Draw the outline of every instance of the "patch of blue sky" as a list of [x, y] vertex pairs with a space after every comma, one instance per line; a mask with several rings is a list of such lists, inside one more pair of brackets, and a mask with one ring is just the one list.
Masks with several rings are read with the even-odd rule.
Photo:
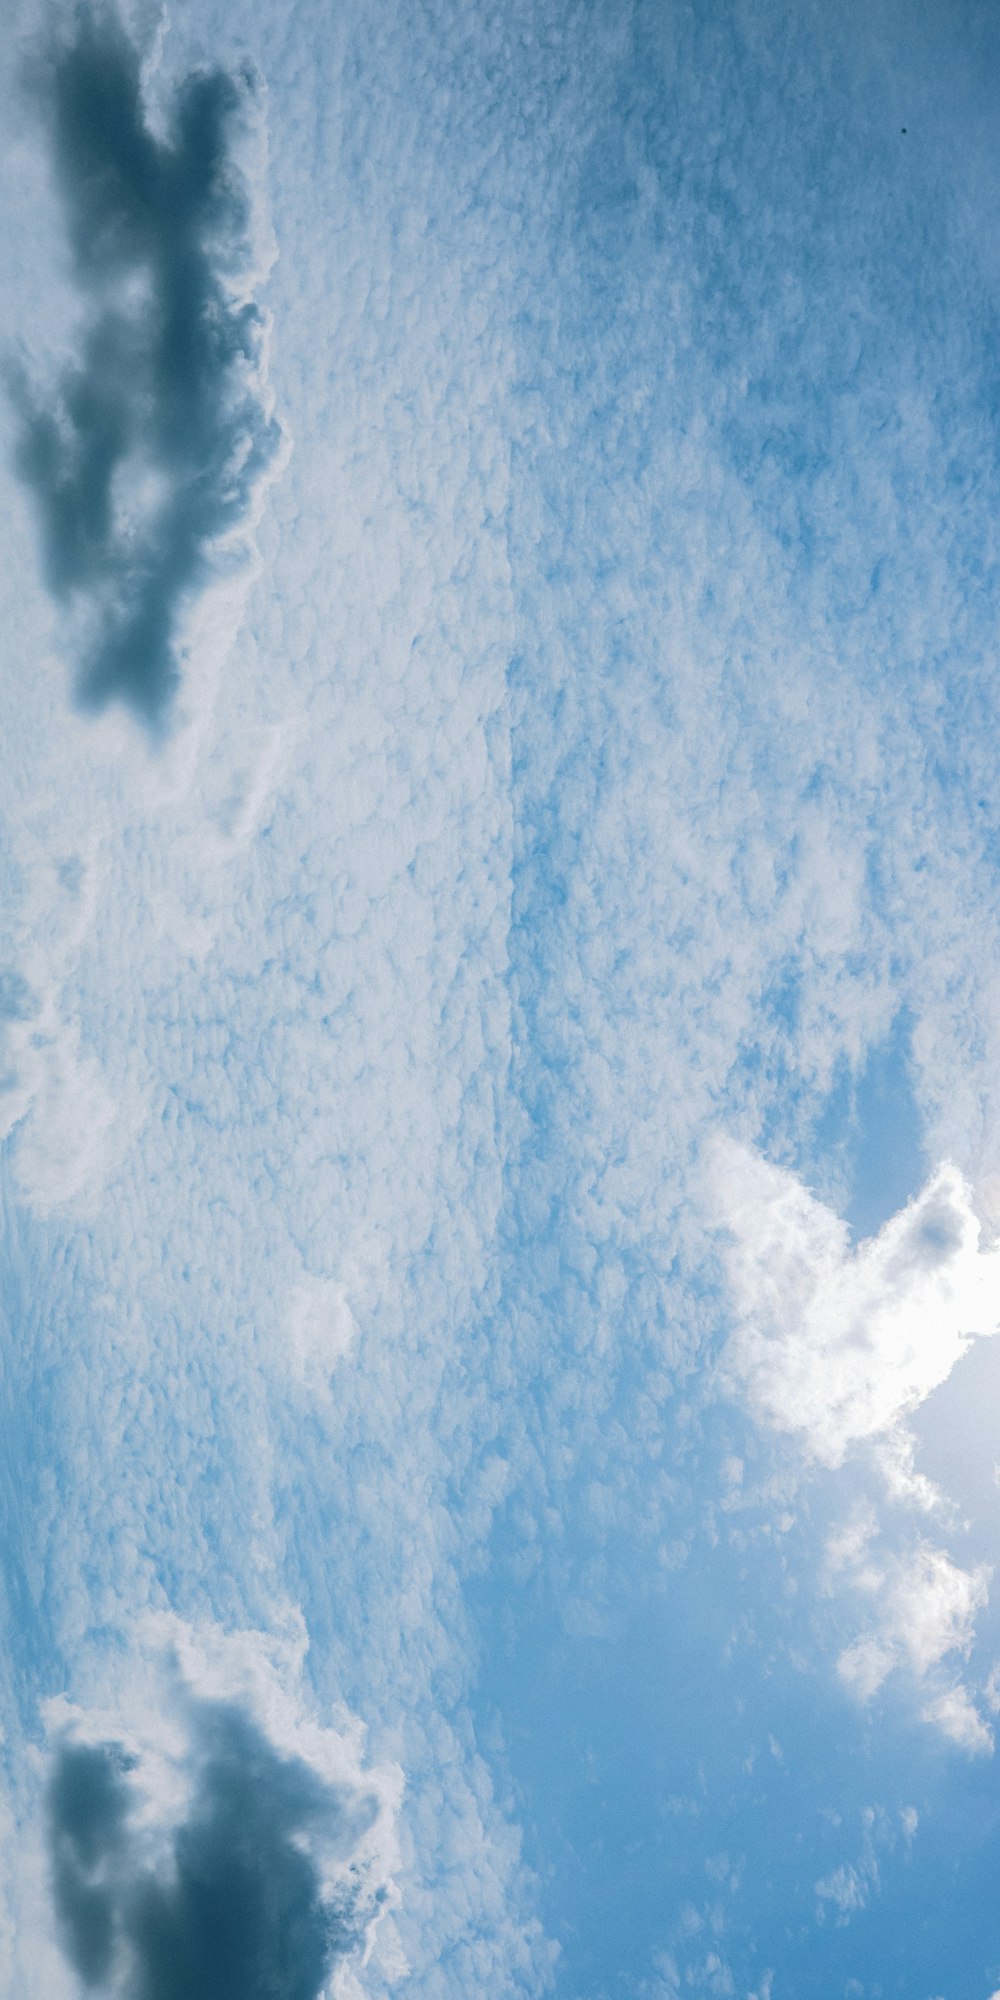
[[841, 1693], [789, 1659], [781, 1561], [702, 1552], [662, 1597], [635, 1612], [613, 1638], [567, 1632], [528, 1588], [506, 1630], [494, 1629], [476, 1707], [496, 1708], [505, 1759], [524, 1822], [527, 1857], [538, 1871], [543, 1913], [561, 1945], [555, 1992], [599, 1996], [656, 1991], [654, 1966], [667, 1957], [677, 1966], [678, 1990], [713, 1991], [710, 1957], [727, 1966], [737, 1992], [756, 1990], [769, 1969], [777, 1993], [807, 1994], [821, 1971], [832, 1991], [846, 1991], [851, 1977], [901, 1995], [930, 1986], [973, 2000], [996, 1973], [996, 1933], [981, 1900], [999, 1839], [989, 1765], [954, 1766], [926, 1731], [894, 1729], [883, 1712], [858, 1732]]
[[803, 1151], [799, 1171], [843, 1213], [856, 1241], [872, 1235], [920, 1190], [927, 1173], [921, 1117], [913, 1086], [910, 1018], [904, 1008], [898, 1017], [886, 1042], [869, 1050], [861, 1075], [853, 1079], [846, 1064]]

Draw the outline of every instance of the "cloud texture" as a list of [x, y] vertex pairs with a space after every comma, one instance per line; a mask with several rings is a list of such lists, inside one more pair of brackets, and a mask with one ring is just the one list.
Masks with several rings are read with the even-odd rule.
[[76, 353], [47, 391], [32, 383], [23, 364], [13, 366], [10, 383], [21, 419], [18, 470], [35, 497], [41, 522], [46, 580], [53, 595], [80, 614], [79, 693], [89, 706], [123, 700], [150, 724], [162, 723], [179, 681], [178, 637], [183, 612], [233, 532], [246, 519], [259, 479], [275, 455], [281, 431], [267, 408], [264, 380], [265, 321], [247, 292], [252, 252], [252, 189], [238, 162], [238, 128], [255, 114], [256, 83], [250, 69], [191, 73], [179, 89], [165, 138], [152, 131], [144, 104], [139, 56], [113, 17], [84, 11], [70, 40], [57, 42], [33, 68], [33, 84], [50, 130], [56, 178], [84, 310]]
[[997, 1324], [998, 1253], [980, 1248], [980, 1230], [965, 1181], [952, 1165], [942, 1164], [918, 1197], [887, 1222], [876, 1237], [851, 1249], [846, 1226], [788, 1171], [770, 1164], [741, 1148], [719, 1143], [712, 1158], [716, 1211], [728, 1228], [725, 1262], [739, 1322], [729, 1349], [729, 1366], [757, 1413], [776, 1429], [797, 1435], [812, 1458], [830, 1467], [840, 1464], [852, 1443], [889, 1432], [949, 1376], [974, 1334], [992, 1334]]
[[[733, 1412], [694, 1408], [698, 1360], [724, 1339], [688, 1163], [717, 1124], [799, 1168], [835, 1207], [816, 1126], [841, 1074], [848, 1094], [903, 1008], [925, 1154], [956, 1159], [977, 1189], [997, 1134], [996, 869], [977, 829], [996, 825], [992, 549], [997, 455], [978, 425], [980, 307], [962, 282], [926, 186], [934, 155], [884, 127], [916, 29], [900, 8], [886, 64], [866, 69], [865, 9], [590, 9], [217, 6], [173, 10], [154, 86], [249, 41], [270, 89], [270, 182], [282, 255], [273, 286], [275, 390], [298, 447], [260, 526], [268, 560], [188, 792], [140, 753], [119, 714], [86, 729], [38, 692], [48, 668], [50, 607], [14, 590], [20, 671], [0, 691], [34, 829], [11, 962], [50, 1013], [8, 1024], [32, 1100], [10, 1178], [33, 1207], [8, 1234], [9, 1491], [3, 1584], [30, 1609], [5, 1621], [21, 1685], [81, 1688], [81, 1649], [141, 1604], [266, 1625], [283, 1590], [303, 1604], [318, 1694], [350, 1701], [407, 1767], [402, 1901], [364, 1975], [372, 2000], [402, 1975], [427, 2000], [545, 1990], [546, 1929], [564, 1945], [559, 1991], [642, 1990], [656, 1950], [677, 1954], [679, 1991], [717, 1989], [814, 1988], [793, 1942], [844, 1853], [816, 1845], [817, 1757], [844, 1787], [869, 1783], [852, 1703], [781, 1766], [765, 1747], [800, 1699], [779, 1662], [812, 1628], [785, 1615], [784, 1576], [806, 1601], [810, 1551], [763, 1475], [795, 1454]], [[959, 1586], [936, 1561], [908, 1568], [904, 1533], [873, 1553], [901, 1608], [954, 1588], [957, 1612], [925, 1630], [965, 1643]], [[738, 1904], [702, 1859], [747, 1853], [743, 1907], [761, 1956], [734, 1925], [665, 1937], [670, 1903]], [[7, 309], [14, 332], [68, 326], [69, 381], [85, 343], [46, 301], [55, 259], [23, 255]], [[90, 1134], [69, 1062], [93, 1064], [112, 1110], [100, 1198], [91, 1203]], [[694, 1537], [712, 1503], [714, 1447], [744, 1465], [741, 1509], [718, 1517], [719, 1550]], [[559, 1697], [508, 1781], [489, 1704], [516, 1747], [552, 1654]], [[764, 1652], [779, 1663], [727, 1739], [720, 1725], [733, 1626], [744, 1701]], [[880, 1624], [852, 1567], [828, 1656]], [[708, 1599], [726, 1620], [716, 1647], [674, 1671], [676, 1629], [702, 1629]], [[31, 1929], [7, 1991], [54, 2000]], [[79, 945], [47, 943], [71, 896], [57, 870], [79, 856]], [[580, 1715], [630, 1725], [596, 1771]], [[206, 683], [184, 608], [167, 663]], [[62, 592], [101, 638], [102, 581]], [[954, 1977], [903, 1963], [910, 1991], [951, 1992]], [[621, 1839], [580, 1804], [619, 1793]], [[954, 1666], [945, 1652], [918, 1693], [937, 1701]], [[82, 288], [86, 331], [118, 294]], [[114, 1706], [92, 1743], [129, 1745]], [[60, 1057], [33, 1083], [43, 1025]], [[664, 1788], [702, 1814], [664, 1819]], [[28, 506], [7, 508], [30, 560]], [[634, 1608], [663, 1597], [654, 1634]], [[911, 1673], [903, 1653], [879, 1707]], [[952, 1907], [938, 1930], [970, 1935]]]
[[106, 1734], [108, 1720], [71, 1712], [56, 1732], [47, 1796], [51, 1883], [59, 1934], [66, 1956], [87, 1990], [136, 2000], [317, 2000], [337, 1964], [364, 1950], [371, 1923], [388, 1898], [388, 1887], [377, 1863], [386, 1826], [386, 1774], [346, 1767], [334, 1777], [323, 1754], [330, 1731], [301, 1732], [297, 1749], [274, 1739], [242, 1688], [226, 1696], [185, 1685], [175, 1673], [168, 1698], [169, 1724], [143, 1736]]

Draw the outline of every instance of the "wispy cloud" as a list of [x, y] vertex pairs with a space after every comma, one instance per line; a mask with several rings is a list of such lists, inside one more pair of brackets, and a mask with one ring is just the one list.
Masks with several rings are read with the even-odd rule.
[[179, 681], [178, 632], [183, 610], [249, 511], [261, 475], [273, 459], [281, 436], [264, 389], [265, 320], [248, 292], [252, 257], [252, 194], [238, 159], [238, 127], [257, 115], [255, 75], [217, 70], [192, 73], [177, 92], [166, 137], [151, 129], [143, 96], [139, 56], [111, 13], [83, 12], [71, 41], [57, 41], [33, 67], [32, 85], [50, 131], [55, 172], [84, 310], [77, 352], [47, 389], [34, 381], [21, 360], [9, 365], [10, 386], [20, 417], [18, 471], [35, 496], [41, 522], [46, 580], [55, 598], [72, 606], [80, 620], [79, 694], [88, 706], [121, 699], [151, 725], [162, 724]]

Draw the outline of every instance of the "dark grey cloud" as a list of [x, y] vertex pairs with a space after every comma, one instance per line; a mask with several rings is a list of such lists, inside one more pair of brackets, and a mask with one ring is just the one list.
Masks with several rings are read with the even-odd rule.
[[72, 1961], [88, 1986], [99, 1985], [110, 1971], [114, 1946], [114, 1901], [106, 1879], [108, 1861], [121, 1852], [130, 1800], [123, 1780], [123, 1759], [117, 1745], [68, 1746], [60, 1753], [50, 1788], [50, 1820], [52, 1835], [53, 1894], [62, 1932]]
[[64, 1951], [87, 1989], [145, 2000], [317, 2000], [338, 1958], [357, 1948], [365, 1935], [360, 1896], [352, 1892], [350, 1865], [341, 1873], [348, 1886], [331, 1900], [316, 1855], [347, 1860], [378, 1814], [375, 1798], [327, 1783], [301, 1759], [281, 1755], [247, 1714], [233, 1703], [204, 1702], [192, 1706], [191, 1799], [187, 1817], [170, 1832], [165, 1854], [150, 1854], [148, 1826], [136, 1809], [143, 1795], [141, 1767], [117, 1745], [64, 1742], [56, 1750], [49, 1791], [49, 1827], [54, 1902]]
[[259, 385], [264, 321], [256, 305], [234, 295], [232, 280], [250, 260], [251, 197], [235, 144], [241, 121], [252, 114], [256, 89], [252, 72], [204, 71], [190, 76], [176, 92], [169, 131], [161, 139], [146, 121], [137, 52], [112, 14], [83, 10], [70, 39], [49, 47], [30, 73], [48, 131], [85, 316], [77, 355], [44, 394], [21, 363], [8, 370], [21, 423], [16, 464], [38, 503], [48, 588], [83, 611], [86, 634], [77, 687], [88, 706], [122, 699], [154, 727], [163, 723], [179, 679], [175, 637], [180, 613], [209, 571], [214, 543], [244, 518], [260, 475], [274, 456], [281, 430], [264, 406]]

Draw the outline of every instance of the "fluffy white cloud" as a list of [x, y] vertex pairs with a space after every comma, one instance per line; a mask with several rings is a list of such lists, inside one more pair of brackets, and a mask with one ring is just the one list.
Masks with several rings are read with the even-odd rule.
[[284, 1333], [286, 1361], [291, 1376], [305, 1392], [321, 1398], [329, 1393], [331, 1373], [349, 1354], [357, 1336], [357, 1324], [347, 1298], [342, 1289], [326, 1280], [303, 1280], [295, 1287], [290, 1298]]
[[975, 1334], [992, 1334], [1000, 1321], [1000, 1251], [983, 1249], [969, 1188], [957, 1169], [944, 1163], [910, 1204], [885, 1224], [876, 1237], [852, 1248], [846, 1225], [791, 1173], [738, 1146], [721, 1142], [713, 1150], [709, 1172], [713, 1209], [727, 1231], [723, 1252], [737, 1323], [727, 1351], [727, 1367], [761, 1421], [798, 1437], [807, 1453], [827, 1466], [838, 1466], [853, 1443], [889, 1433], [947, 1377]]
[[[969, 1567], [907, 1525], [914, 1515], [942, 1512], [945, 1498], [914, 1463], [914, 1441], [904, 1421], [949, 1375], [975, 1335], [993, 1334], [1000, 1318], [1000, 1252], [984, 1248], [968, 1185], [953, 1166], [943, 1165], [914, 1199], [869, 1240], [852, 1247], [846, 1225], [792, 1174], [729, 1142], [716, 1142], [710, 1153], [708, 1184], [712, 1213], [723, 1226], [723, 1256], [736, 1323], [724, 1357], [724, 1379], [747, 1402], [761, 1425], [796, 1439], [807, 1465], [839, 1471], [852, 1449], [865, 1447], [882, 1480], [883, 1503], [901, 1515], [894, 1528], [871, 1502], [858, 1502], [826, 1543], [826, 1587], [870, 1606], [861, 1628], [836, 1658], [839, 1679], [866, 1703], [892, 1674], [903, 1672], [921, 1689], [921, 1715], [962, 1748], [984, 1752], [993, 1743], [970, 1692], [955, 1679], [955, 1664], [968, 1656], [988, 1598], [991, 1570], [982, 1562]], [[846, 1876], [829, 1888], [833, 1901], [851, 1888]]]
[[863, 1702], [869, 1700], [892, 1672], [902, 1669], [935, 1690], [922, 1703], [922, 1716], [966, 1748], [991, 1749], [992, 1734], [982, 1721], [967, 1690], [955, 1683], [938, 1689], [939, 1671], [968, 1655], [974, 1641], [976, 1620], [988, 1600], [990, 1571], [984, 1564], [970, 1571], [955, 1563], [947, 1552], [922, 1540], [900, 1550], [888, 1549], [880, 1539], [876, 1515], [869, 1508], [831, 1538], [827, 1550], [828, 1578], [832, 1587], [848, 1586], [873, 1608], [867, 1628], [841, 1652], [836, 1665], [841, 1679]]
[[933, 1724], [951, 1741], [971, 1754], [989, 1754], [994, 1746], [993, 1734], [981, 1716], [968, 1690], [959, 1684], [946, 1689], [925, 1705], [922, 1713], [925, 1720]]

